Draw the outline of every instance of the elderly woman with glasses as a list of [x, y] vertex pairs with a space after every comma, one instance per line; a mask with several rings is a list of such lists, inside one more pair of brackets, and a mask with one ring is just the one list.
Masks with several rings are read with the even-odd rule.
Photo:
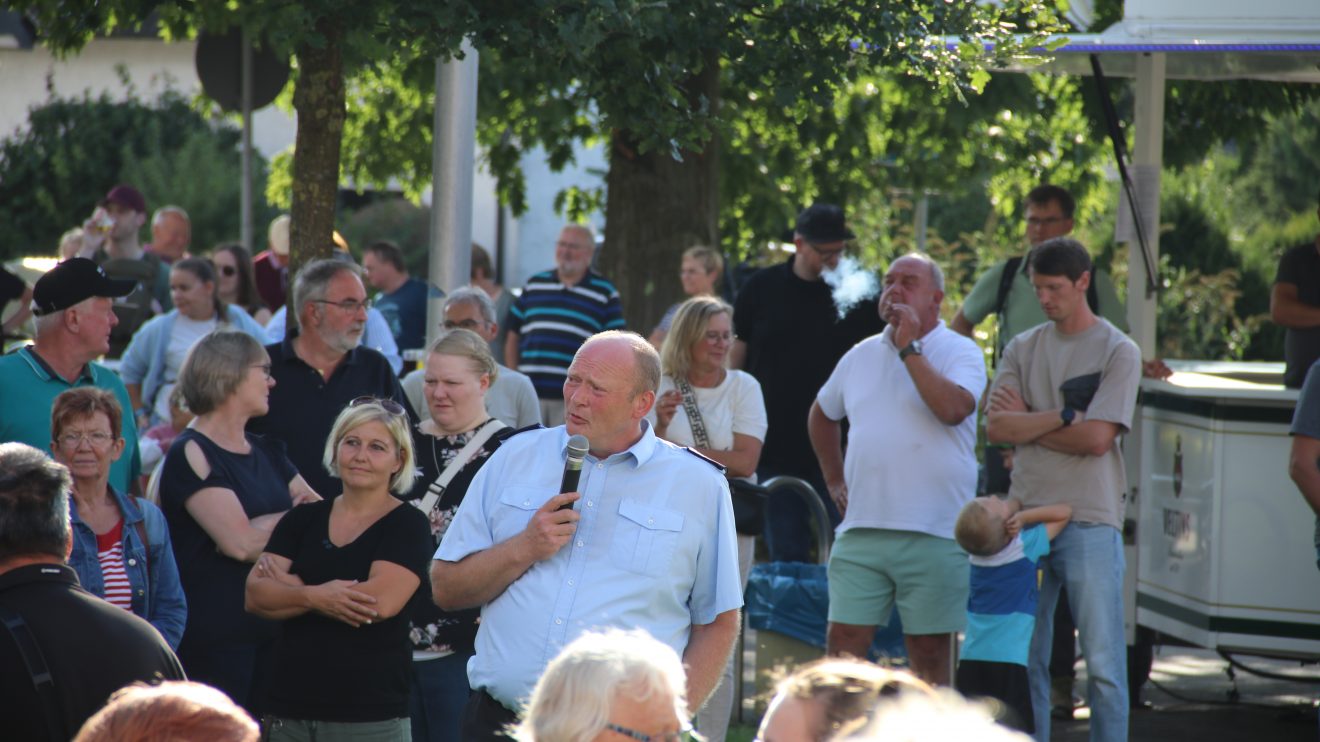
[[184, 403], [198, 417], [176, 437], [163, 462], [158, 495], [172, 534], [181, 580], [190, 608], [186, 629], [177, 653], [190, 678], [219, 688], [250, 712], [259, 706], [267, 656], [279, 626], [246, 613], [243, 608], [244, 586], [251, 564], [260, 556], [276, 523], [296, 505], [320, 499], [290, 462], [281, 443], [246, 432], [245, 425], [252, 417], [266, 414], [272, 385], [269, 356], [253, 337], [238, 331], [219, 331], [203, 337], [191, 350], [178, 376]]
[[416, 476], [410, 422], [403, 407], [391, 399], [359, 398], [341, 412], [334, 423], [323, 454], [323, 465], [343, 482], [343, 493], [334, 499], [296, 509], [280, 521], [246, 582], [246, 609], [262, 618], [284, 621], [271, 672], [271, 691], [266, 703], [268, 740], [363, 739], [410, 742], [410, 605], [416, 596], [429, 600], [428, 569], [433, 548], [427, 516], [395, 497], [409, 492]]
[[151, 622], [172, 647], [176, 649], [183, 634], [187, 609], [168, 529], [162, 512], [150, 502], [117, 491], [108, 483], [111, 464], [122, 455], [126, 443], [121, 436], [122, 410], [113, 393], [94, 387], [78, 387], [59, 394], [52, 407], [51, 446], [55, 460], [69, 469], [73, 483], [69, 505], [73, 539], [68, 563], [74, 568], [84, 589]]
[[677, 742], [690, 728], [685, 721], [687, 706], [685, 698], [686, 681], [682, 663], [673, 649], [642, 630], [611, 630], [586, 632], [566, 646], [548, 666], [533, 691], [524, 720], [516, 729], [515, 738], [522, 742]]

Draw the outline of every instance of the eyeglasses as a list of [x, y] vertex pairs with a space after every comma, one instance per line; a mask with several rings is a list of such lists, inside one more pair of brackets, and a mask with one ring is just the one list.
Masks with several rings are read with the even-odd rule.
[[678, 731], [650, 735], [613, 723], [606, 723], [606, 729], [642, 742], [677, 742], [688, 738], [691, 728], [686, 726]]
[[1026, 219], [1027, 224], [1034, 227], [1045, 226], [1066, 220], [1065, 217], [1052, 216], [1050, 217], [1030, 217]]
[[371, 396], [362, 396], [353, 400], [349, 403], [348, 407], [352, 408], [364, 405], [377, 405], [384, 409], [387, 413], [397, 416], [404, 416], [406, 413], [405, 408], [395, 400], [386, 398], [379, 398]]
[[89, 442], [94, 448], [104, 448], [114, 440], [114, 436], [108, 433], [98, 431], [90, 433], [65, 433], [60, 435], [58, 439], [62, 446], [69, 449], [76, 449], [85, 441]]
[[354, 314], [360, 310], [364, 311], [371, 308], [372, 304], [372, 300], [368, 298], [361, 301], [361, 302], [349, 299], [336, 302], [325, 300], [314, 300], [315, 303], [325, 304], [337, 307], [347, 313]]
[[230, 265], [223, 265], [218, 267], [219, 272], [226, 277], [231, 277], [237, 274], [238, 270], [237, 267]]
[[261, 364], [251, 364], [250, 368], [259, 368], [263, 370], [266, 379], [272, 378], [272, 364], [268, 362]]
[[836, 249], [824, 249], [820, 246], [814, 243], [804, 240], [804, 243], [821, 257], [827, 259], [840, 255], [848, 249], [846, 245], [840, 247]]
[[448, 330], [459, 329], [475, 330], [483, 324], [475, 319], [467, 319], [460, 321], [445, 320], [443, 324], [444, 329]]

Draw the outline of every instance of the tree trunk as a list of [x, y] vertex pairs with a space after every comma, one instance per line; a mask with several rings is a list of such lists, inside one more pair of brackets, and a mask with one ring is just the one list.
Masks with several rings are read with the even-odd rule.
[[[701, 152], [683, 150], [682, 161], [676, 161], [668, 150], [639, 153], [630, 133], [616, 130], [611, 139], [610, 166], [606, 180], [607, 192], [605, 239], [599, 258], [602, 273], [618, 287], [628, 327], [647, 337], [669, 305], [684, 298], [679, 279], [681, 253], [694, 245], [720, 246], [718, 230], [718, 140], [712, 137]], [[693, 106], [703, 94], [714, 111], [719, 96], [718, 59], [711, 53], [703, 71], [691, 79], [687, 88]]]
[[[326, 41], [319, 48], [305, 43], [295, 50], [299, 71], [293, 98], [297, 122], [295, 149], [292, 170], [293, 175], [290, 238], [290, 276], [305, 262], [331, 256], [340, 163], [340, 155], [346, 111], [345, 104], [345, 86], [341, 46], [343, 31], [330, 20], [321, 19], [316, 26]], [[296, 315], [291, 306], [290, 324]]]

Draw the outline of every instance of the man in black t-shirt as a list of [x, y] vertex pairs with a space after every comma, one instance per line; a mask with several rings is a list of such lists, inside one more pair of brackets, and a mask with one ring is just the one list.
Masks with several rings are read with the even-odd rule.
[[1281, 258], [1271, 296], [1270, 306], [1272, 321], [1285, 328], [1285, 363], [1284, 385], [1289, 388], [1300, 388], [1310, 367], [1320, 356], [1320, 234], [1314, 241], [1291, 248]]
[[[806, 429], [807, 414], [818, 392], [844, 353], [858, 342], [884, 329], [873, 302], [861, 301], [841, 319], [823, 273], [837, 267], [848, 240], [854, 239], [840, 207], [819, 202], [800, 213], [792, 237], [796, 253], [787, 262], [756, 272], [737, 296], [734, 317], [736, 338], [729, 363], [748, 372], [759, 380], [766, 403], [768, 428], [758, 470], [761, 482], [778, 475], [798, 476], [812, 484], [835, 525], [840, 518], [828, 495]], [[807, 507], [792, 493], [775, 492], [768, 505], [765, 536], [772, 561], [810, 561], [810, 550]]]
[[184, 680], [183, 669], [161, 635], [148, 622], [81, 589], [75, 572], [64, 563], [72, 545], [66, 494], [71, 487], [69, 472], [40, 451], [23, 443], [0, 444], [0, 545], [0, 657], [0, 715], [5, 739], [39, 741], [72, 739], [86, 719], [102, 707], [113, 692], [136, 681]]

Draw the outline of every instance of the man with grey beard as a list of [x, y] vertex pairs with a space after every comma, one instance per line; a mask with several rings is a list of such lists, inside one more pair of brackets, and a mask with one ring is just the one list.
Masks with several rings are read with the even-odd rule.
[[268, 415], [250, 420], [247, 430], [283, 440], [291, 460], [316, 493], [331, 499], [341, 492], [340, 481], [328, 473], [322, 463], [325, 441], [339, 412], [354, 399], [365, 396], [394, 400], [404, 407], [414, 424], [418, 417], [408, 403], [398, 379], [385, 357], [375, 350], [357, 345], [365, 326], [367, 309], [370, 305], [357, 265], [327, 258], [304, 265], [294, 280], [293, 293], [299, 328], [290, 330], [282, 342], [265, 346], [270, 358], [269, 376], [275, 383], [270, 391]]

